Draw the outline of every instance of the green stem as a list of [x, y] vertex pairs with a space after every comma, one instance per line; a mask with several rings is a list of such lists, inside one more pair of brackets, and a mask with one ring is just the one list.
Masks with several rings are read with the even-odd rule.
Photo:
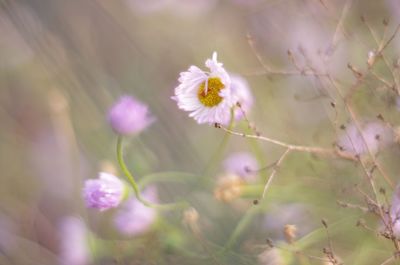
[[147, 186], [153, 183], [158, 182], [192, 182], [197, 181], [197, 176], [191, 173], [181, 172], [176, 172], [170, 171], [172, 172], [165, 172], [155, 173], [142, 177], [137, 183], [137, 184], [140, 190]]
[[248, 210], [246, 214], [242, 217], [236, 226], [230, 237], [224, 247], [222, 251], [222, 253], [226, 252], [226, 251], [230, 250], [237, 241], [240, 236], [241, 235], [252, 220], [255, 215], [261, 210], [260, 206], [254, 206]]
[[[230, 139], [231, 135], [230, 133], [226, 132], [216, 151], [212, 156], [203, 174], [206, 178], [216, 166], [217, 162], [218, 164], [222, 158], [224, 152]], [[235, 120], [234, 117], [234, 108], [232, 108], [231, 111], [231, 117], [228, 126], [229, 130], [233, 129]]]
[[173, 203], [169, 204], [155, 204], [150, 202], [146, 200], [142, 197], [140, 192], [139, 187], [136, 182], [135, 179], [127, 167], [123, 157], [123, 150], [122, 146], [123, 136], [118, 136], [116, 151], [117, 151], [117, 157], [118, 163], [122, 171], [128, 180], [130, 184], [133, 189], [135, 196], [138, 200], [146, 206], [151, 208], [155, 208], [163, 210], [169, 210], [179, 208], [185, 208], [189, 206], [188, 203], [184, 202]]

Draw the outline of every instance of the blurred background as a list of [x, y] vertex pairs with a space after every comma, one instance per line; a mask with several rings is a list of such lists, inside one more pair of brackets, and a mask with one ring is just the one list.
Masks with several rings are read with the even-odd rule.
[[[228, 134], [211, 126], [198, 124], [171, 101], [179, 74], [193, 64], [204, 69], [204, 62], [215, 51], [227, 70], [246, 79], [254, 97], [254, 103], [247, 116], [261, 134], [293, 144], [331, 148], [339, 143], [340, 136], [352, 121], [336, 89], [328, 82], [311, 74], [301, 74], [299, 69], [332, 75], [345, 95], [356, 81], [356, 73], [368, 71], [368, 60], [372, 60], [382, 38], [389, 39], [399, 23], [400, 3], [395, 0], [380, 1], [272, 0], [128, 0], [122, 1], [0, 0], [0, 164], [0, 264], [66, 264], [70, 265], [107, 264], [335, 264], [308, 256], [326, 257], [322, 250], [327, 245], [344, 264], [382, 264], [395, 251], [390, 241], [376, 235], [380, 225], [378, 218], [359, 209], [340, 207], [337, 200], [363, 206], [365, 197], [357, 188], [373, 197], [371, 187], [365, 182], [360, 164], [337, 157], [323, 157], [295, 151], [281, 165], [267, 195], [256, 208], [252, 201], [259, 198], [272, 168], [267, 166], [276, 162], [285, 150], [270, 143]], [[170, 202], [184, 198], [195, 208], [192, 212], [160, 212], [151, 227], [139, 235], [124, 235], [113, 226], [114, 210], [100, 212], [85, 208], [81, 190], [85, 179], [95, 178], [100, 170], [122, 176], [117, 164], [115, 151], [116, 137], [106, 120], [107, 110], [121, 95], [131, 95], [146, 103], [157, 120], [145, 132], [127, 141], [125, 155], [128, 166], [138, 179], [152, 178], [158, 189], [160, 202]], [[394, 134], [400, 119], [398, 93], [386, 83], [397, 84], [399, 77], [397, 66], [400, 38], [396, 35], [384, 51], [385, 58], [374, 65], [374, 74], [369, 74], [354, 94], [352, 105], [362, 123], [384, 122], [394, 131], [374, 138], [389, 137], [388, 143], [377, 151], [377, 158], [395, 185], [399, 179], [399, 149]], [[260, 169], [253, 183], [240, 183], [241, 191], [237, 198], [221, 201], [214, 195], [219, 176], [224, 174], [223, 162], [231, 153], [247, 152], [255, 156]], [[231, 238], [235, 234], [231, 249], [221, 257], [212, 255]], [[387, 198], [391, 199], [393, 189], [378, 175], [376, 185], [385, 189]], [[288, 240], [288, 224], [295, 226], [296, 238], [294, 243]], [[249, 125], [243, 120], [235, 125], [235, 131], [246, 132]], [[355, 226], [360, 217], [365, 220], [370, 230]], [[282, 247], [271, 250], [266, 242], [267, 237]], [[244, 216], [248, 219], [238, 234], [234, 233]], [[321, 223], [321, 219], [327, 220], [328, 230]], [[348, 62], [356, 69], [350, 71]]]

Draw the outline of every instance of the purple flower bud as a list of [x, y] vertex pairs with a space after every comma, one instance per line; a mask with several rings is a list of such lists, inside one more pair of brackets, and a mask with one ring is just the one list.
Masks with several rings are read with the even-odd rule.
[[[134, 197], [133, 197], [124, 203], [124, 204], [119, 210], [116, 215], [114, 220], [114, 224], [117, 230], [121, 233], [129, 236], [133, 236], [141, 234], [147, 231], [150, 227], [154, 221], [156, 217], [156, 213], [155, 209], [148, 207], [144, 205]], [[155, 203], [158, 201], [157, 196], [157, 192], [156, 187], [153, 186], [146, 189], [142, 194], [143, 198], [151, 202]]]
[[226, 172], [232, 173], [237, 175], [241, 177], [245, 180], [251, 182], [256, 181], [257, 170], [259, 169], [259, 166], [257, 161], [252, 154], [244, 152], [239, 152], [241, 153], [236, 153], [232, 154], [228, 157], [227, 157], [223, 163], [223, 166]]
[[109, 111], [108, 116], [108, 120], [111, 126], [115, 132], [121, 135], [130, 135], [135, 134], [140, 132], [149, 126], [155, 119], [151, 116], [147, 105], [139, 101], [132, 97], [128, 96], [123, 96], [113, 105]]
[[86, 180], [83, 190], [83, 196], [87, 207], [99, 209], [101, 211], [108, 210], [106, 209], [117, 207], [120, 203], [123, 197], [125, 189], [125, 185], [120, 179], [113, 175], [103, 172], [99, 172], [99, 179], [92, 179]]
[[60, 229], [60, 260], [62, 265], [84, 265], [89, 264], [90, 259], [88, 243], [88, 235], [86, 226], [84, 222], [80, 219], [76, 217], [65, 217], [61, 222], [59, 227]]

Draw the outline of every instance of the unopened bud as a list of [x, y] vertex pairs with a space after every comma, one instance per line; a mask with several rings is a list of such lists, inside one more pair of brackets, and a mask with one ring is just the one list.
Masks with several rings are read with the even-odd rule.
[[190, 208], [185, 211], [184, 210], [182, 221], [182, 223], [188, 227], [194, 234], [199, 234], [200, 232], [199, 223], [198, 225], [199, 218], [199, 214], [195, 208], [191, 207]]
[[284, 233], [286, 241], [290, 244], [292, 244], [294, 241], [296, 237], [297, 227], [295, 225], [291, 225], [287, 224], [284, 228]]
[[372, 67], [372, 66], [375, 62], [376, 58], [376, 54], [375, 51], [369, 51], [368, 54], [367, 64], [369, 68]]
[[349, 63], [348, 63], [347, 67], [349, 68], [357, 79], [361, 78], [364, 75], [361, 72]]

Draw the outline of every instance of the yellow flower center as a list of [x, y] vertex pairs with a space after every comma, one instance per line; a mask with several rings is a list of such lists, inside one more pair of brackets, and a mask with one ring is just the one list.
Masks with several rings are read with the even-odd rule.
[[220, 90], [221, 90], [225, 87], [224, 85], [218, 77], [212, 77], [214, 78], [209, 78], [207, 81], [207, 92], [206, 89], [206, 81], [201, 84], [198, 91], [198, 98], [203, 105], [207, 107], [212, 107], [217, 105], [221, 102], [223, 98], [219, 95]]

